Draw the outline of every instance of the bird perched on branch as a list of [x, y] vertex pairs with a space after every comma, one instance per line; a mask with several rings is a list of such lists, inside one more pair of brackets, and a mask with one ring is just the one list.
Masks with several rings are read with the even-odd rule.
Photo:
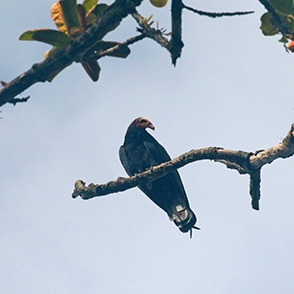
[[[155, 128], [152, 123], [147, 119], [140, 117], [132, 122], [128, 128], [125, 137], [124, 144], [120, 147], [119, 154], [120, 160], [128, 175], [131, 176], [145, 171], [152, 167], [171, 160], [171, 159], [164, 147], [157, 142], [155, 138], [146, 131], [146, 127], [155, 130]], [[182, 232], [190, 232], [190, 238], [192, 235], [192, 228], [199, 229], [195, 224], [197, 220], [196, 216], [190, 208], [188, 200], [179, 174], [177, 170], [175, 170], [153, 181], [146, 184], [141, 184], [138, 186], [150, 199], [167, 213], [169, 217]]]

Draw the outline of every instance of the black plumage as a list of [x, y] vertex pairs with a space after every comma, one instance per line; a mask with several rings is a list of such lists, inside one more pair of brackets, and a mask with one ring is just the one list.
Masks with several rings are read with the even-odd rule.
[[[120, 160], [128, 175], [131, 176], [145, 171], [152, 167], [171, 160], [171, 159], [164, 147], [157, 142], [155, 138], [146, 131], [146, 128], [156, 129], [148, 119], [140, 117], [133, 121], [128, 128], [125, 137], [124, 144], [120, 147], [119, 154]], [[138, 186], [150, 199], [167, 213], [170, 218], [182, 232], [192, 232], [192, 228], [198, 228], [194, 226], [197, 220], [195, 215], [190, 208], [188, 200], [179, 174], [177, 171], [173, 171], [164, 176], [153, 181], [147, 184], [142, 184]]]

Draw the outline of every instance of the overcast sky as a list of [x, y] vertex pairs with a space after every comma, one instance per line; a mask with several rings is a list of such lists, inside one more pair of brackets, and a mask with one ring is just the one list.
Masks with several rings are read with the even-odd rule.
[[[189, 0], [185, 4], [207, 11], [236, 11], [255, 10], [254, 15], [213, 19], [199, 16], [188, 11], [183, 12], [183, 35], [185, 46], [175, 69], [171, 64], [169, 53], [148, 38], [131, 46], [131, 55], [125, 60], [108, 57], [99, 61], [102, 69], [98, 83], [91, 82], [79, 63], [64, 70], [52, 83], [37, 83], [20, 96], [31, 96], [29, 103], [2, 106], [0, 125], [1, 139], [0, 262], [0, 292], [11, 294], [91, 294], [104, 293], [108, 294], [193, 293], [201, 294], [294, 293], [294, 239], [293, 158], [276, 161], [262, 169], [262, 196], [259, 212], [251, 209], [247, 174], [242, 176], [221, 164], [208, 161], [196, 162], [179, 170], [192, 208], [197, 216], [201, 231], [194, 231], [193, 239], [179, 231], [166, 214], [136, 188], [124, 192], [86, 201], [71, 198], [74, 182], [80, 178], [88, 183], [104, 183], [126, 174], [119, 161], [118, 152], [128, 126], [136, 117], [144, 116], [154, 124], [156, 129], [152, 134], [168, 151], [172, 158], [192, 149], [214, 146], [235, 150], [254, 151], [271, 147], [277, 144], [285, 137], [293, 122], [294, 104], [292, 91], [294, 55], [286, 53], [278, 37], [264, 37], [259, 28], [261, 15], [265, 12], [259, 1], [195, 1]], [[43, 61], [43, 54], [51, 47], [42, 43], [18, 41], [19, 36], [26, 30], [38, 28], [55, 28], [49, 14], [53, 1], [21, 1], [11, 0], [2, 4], [0, 12], [1, 45], [0, 66], [0, 80], [8, 82], [31, 67], [34, 63]], [[161, 9], [155, 8], [146, 0], [138, 10], [143, 16], [148, 17], [153, 14], [160, 26], [170, 31], [170, 4]], [[135, 21], [129, 16], [116, 31], [106, 36], [105, 40], [123, 41], [137, 34]]]

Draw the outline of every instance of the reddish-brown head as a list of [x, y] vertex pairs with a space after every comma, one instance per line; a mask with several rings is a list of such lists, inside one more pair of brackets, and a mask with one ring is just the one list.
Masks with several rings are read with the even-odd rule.
[[147, 119], [142, 117], [140, 117], [136, 119], [135, 122], [136, 126], [140, 127], [144, 129], [149, 128], [153, 130], [155, 130], [155, 128], [153, 124]]

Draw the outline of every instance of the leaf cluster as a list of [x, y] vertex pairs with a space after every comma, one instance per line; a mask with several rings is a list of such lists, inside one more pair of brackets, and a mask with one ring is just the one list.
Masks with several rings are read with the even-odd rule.
[[[77, 4], [77, 0], [60, 0], [51, 7], [51, 14], [52, 18], [58, 30], [46, 29], [37, 29], [27, 31], [20, 36], [19, 40], [37, 41], [44, 42], [54, 47], [45, 53], [45, 61], [35, 64], [27, 71], [3, 86], [0, 90], [0, 106], [9, 103], [21, 102], [15, 98], [17, 95], [37, 82], [51, 82], [56, 75], [74, 62], [81, 63], [87, 73], [93, 81], [98, 81], [101, 69], [97, 60], [105, 56], [109, 56], [125, 58], [130, 54], [129, 46], [146, 38], [150, 38], [156, 42], [170, 53], [172, 63], [175, 67], [177, 59], [181, 57], [181, 52], [184, 45], [182, 38], [182, 13], [184, 9], [191, 11], [196, 14], [214, 18], [226, 16], [239, 16], [253, 13], [253, 11], [221, 12], [221, 13], [201, 11], [187, 6], [180, 0], [171, 0], [171, 33], [166, 33], [166, 29], [152, 28], [153, 21], [140, 15], [136, 9], [141, 4], [143, 0], [116, 0], [109, 6], [105, 4], [97, 4], [99, 0], [84, 0], [82, 4]], [[104, 41], [103, 38], [111, 31], [115, 30], [120, 24], [123, 19], [128, 16], [131, 16], [138, 22], [140, 35], [132, 37], [121, 43], [117, 42]], [[166, 6], [167, 0], [150, 0], [151, 4], [157, 7], [161, 7]]]
[[[61, 0], [54, 4], [51, 9], [51, 16], [58, 30], [46, 29], [39, 29], [29, 30], [23, 33], [19, 38], [19, 40], [36, 41], [44, 42], [53, 46], [50, 50], [45, 53], [45, 59], [54, 55], [69, 44], [72, 40], [84, 33], [90, 26], [98, 20], [103, 11], [107, 9], [109, 5], [103, 4], [97, 4], [99, 0], [84, 0], [82, 4], [77, 4], [77, 0]], [[93, 81], [98, 81], [101, 69], [97, 60], [93, 59], [86, 62], [81, 62], [84, 69]], [[120, 44], [117, 42], [106, 42], [100, 39], [92, 50], [83, 58], [87, 60], [87, 55], [92, 56], [93, 53], [106, 50]], [[130, 49], [126, 46], [120, 46], [120, 48], [114, 52], [108, 54], [109, 56], [125, 58], [129, 55]], [[66, 66], [50, 75], [47, 81], [52, 81], [54, 77], [66, 67], [70, 65], [73, 62], [69, 62]]]
[[[280, 42], [284, 43], [288, 43], [289, 41], [294, 39], [294, 0], [268, 0], [266, 1], [260, 1], [265, 7], [268, 11], [261, 16], [261, 24], [260, 28], [265, 36], [271, 36], [279, 34], [282, 34], [282, 39], [281, 37]], [[292, 41], [288, 47], [292, 51], [294, 47]]]

